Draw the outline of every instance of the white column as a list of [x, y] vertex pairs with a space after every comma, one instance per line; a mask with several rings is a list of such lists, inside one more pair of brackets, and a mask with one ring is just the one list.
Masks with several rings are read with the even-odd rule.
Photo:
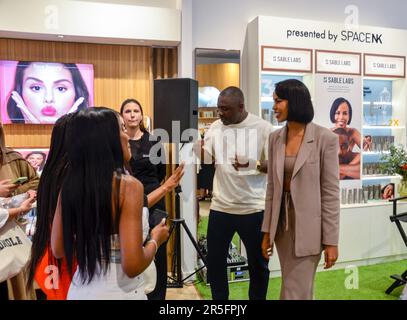
[[[196, 166], [193, 160], [192, 147], [192, 143], [186, 143], [180, 151], [180, 160], [186, 162], [185, 173], [181, 183], [182, 193], [180, 197], [180, 203], [181, 211], [180, 216], [185, 219], [186, 224], [190, 230], [195, 240], [197, 240], [197, 208], [196, 193], [197, 183]], [[182, 40], [178, 50], [178, 74], [179, 78], [194, 78], [193, 66], [194, 62], [193, 58], [192, 19], [192, 0], [178, 0], [178, 9], [181, 9], [181, 36]], [[184, 278], [195, 271], [197, 263], [197, 254], [193, 245], [183, 229], [181, 232], [182, 269]]]

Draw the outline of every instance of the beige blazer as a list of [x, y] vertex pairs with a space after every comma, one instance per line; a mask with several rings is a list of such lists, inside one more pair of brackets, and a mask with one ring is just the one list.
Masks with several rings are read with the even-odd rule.
[[[294, 167], [290, 188], [295, 212], [295, 256], [300, 257], [319, 254], [322, 249], [322, 244], [329, 245], [337, 245], [339, 238], [339, 223], [340, 203], [339, 180], [339, 167], [338, 154], [339, 146], [338, 137], [328, 129], [310, 122], [306, 127], [303, 141], [300, 147]], [[270, 244], [274, 242], [279, 220], [283, 189], [284, 166], [287, 126], [272, 133], [269, 142], [268, 179], [265, 212], [262, 227], [262, 231], [270, 234]]]

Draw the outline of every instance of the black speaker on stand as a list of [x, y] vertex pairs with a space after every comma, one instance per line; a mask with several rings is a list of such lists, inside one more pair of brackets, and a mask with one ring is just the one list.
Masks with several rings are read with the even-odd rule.
[[177, 143], [190, 142], [189, 136], [182, 138], [173, 132], [173, 124], [179, 122], [181, 134], [189, 129], [198, 129], [198, 83], [196, 80], [187, 78], [177, 78], [173, 79], [162, 79], [154, 80], [154, 129], [164, 129], [169, 135], [169, 143]]
[[[175, 145], [175, 160], [178, 165], [179, 159], [180, 144], [191, 142], [191, 136], [187, 134], [183, 135], [182, 133], [189, 129], [193, 129], [197, 130], [198, 124], [198, 83], [196, 80], [187, 78], [177, 78], [173, 79], [162, 79], [154, 80], [154, 129], [163, 129], [168, 133], [169, 141]], [[185, 281], [206, 266], [206, 260], [191, 232], [186, 224], [184, 219], [180, 217], [180, 194], [182, 191], [179, 185], [175, 190], [176, 194], [175, 199], [175, 219], [171, 219], [170, 236], [174, 233], [175, 246], [171, 273], [173, 277], [168, 277], [168, 287], [182, 288]], [[184, 279], [182, 275], [181, 246], [181, 227], [184, 229], [195, 248], [204, 265]], [[173, 132], [174, 123], [179, 122], [179, 133]]]

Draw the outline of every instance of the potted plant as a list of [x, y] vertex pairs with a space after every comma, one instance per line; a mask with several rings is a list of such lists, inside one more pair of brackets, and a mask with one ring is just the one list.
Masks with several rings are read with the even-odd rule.
[[380, 168], [382, 173], [390, 175], [400, 175], [402, 180], [399, 185], [398, 191], [400, 196], [407, 196], [407, 153], [403, 146], [396, 146], [392, 145], [390, 148], [390, 153], [382, 155], [381, 160], [384, 161], [380, 164]]

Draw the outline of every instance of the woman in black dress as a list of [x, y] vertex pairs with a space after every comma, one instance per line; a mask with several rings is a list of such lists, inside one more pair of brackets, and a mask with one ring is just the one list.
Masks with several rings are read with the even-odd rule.
[[[148, 195], [155, 191], [153, 194], [162, 189], [160, 194], [163, 197], [151, 207], [149, 208], [150, 216], [154, 214], [154, 209], [160, 209], [165, 211], [165, 202], [164, 195], [173, 189], [173, 183], [167, 183], [161, 184], [166, 175], [165, 155], [161, 143], [151, 135], [149, 133], [144, 126], [143, 121], [143, 111], [140, 103], [134, 99], [127, 99], [122, 103], [120, 112], [124, 120], [125, 124], [130, 140], [129, 140], [132, 156], [130, 163], [130, 168], [134, 177], [135, 177], [144, 185], [144, 193]], [[165, 300], [167, 281], [167, 262], [166, 243], [159, 248], [155, 257], [155, 261], [157, 272], [157, 280], [155, 289], [147, 295], [149, 300]], [[155, 226], [150, 225], [151, 228]]]

